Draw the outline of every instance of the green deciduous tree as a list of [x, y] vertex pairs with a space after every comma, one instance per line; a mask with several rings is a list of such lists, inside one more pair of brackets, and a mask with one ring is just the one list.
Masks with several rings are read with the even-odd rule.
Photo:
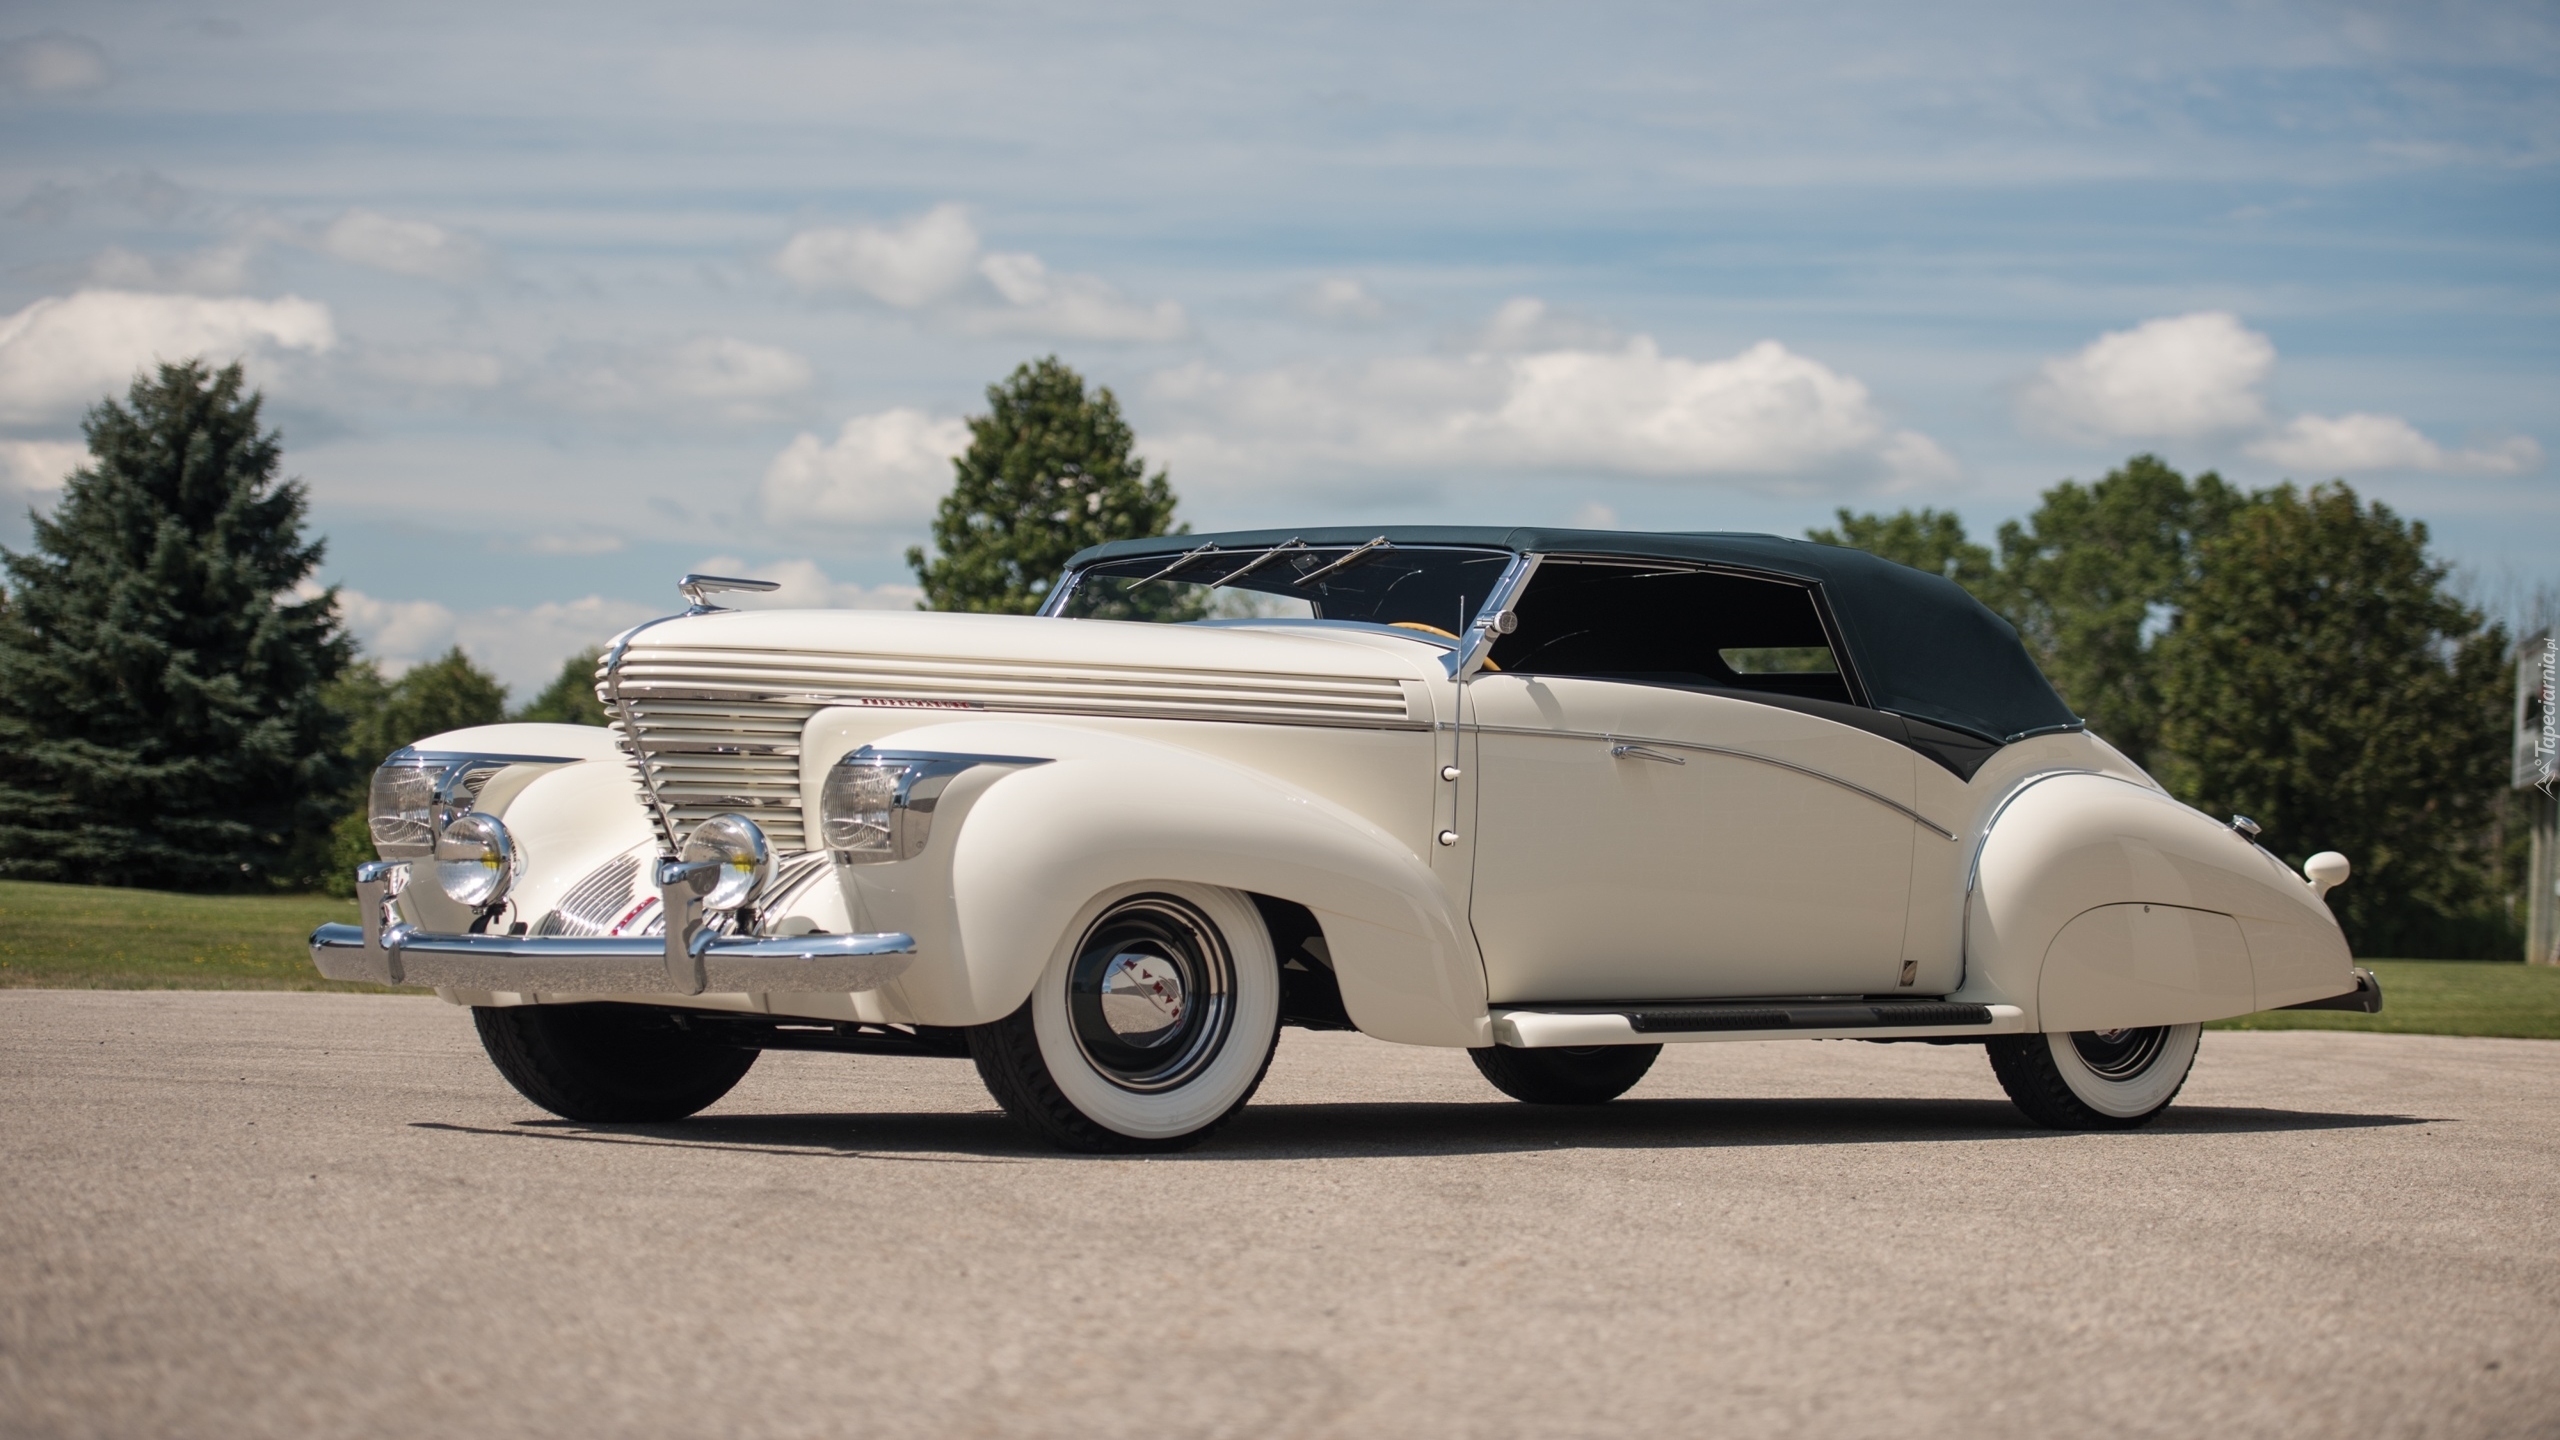
[[1905, 510], [1889, 515], [1853, 512], [1843, 507], [1837, 511], [1838, 529], [1817, 528], [1807, 531], [1808, 540], [1859, 549], [1954, 581], [1990, 604], [1998, 576], [1990, 549], [1970, 541], [1958, 515], [1954, 511]]
[[340, 691], [341, 703], [354, 718], [350, 730], [350, 749], [368, 769], [394, 750], [443, 731], [497, 723], [506, 719], [506, 688], [492, 675], [478, 666], [457, 646], [434, 660], [412, 666], [396, 680], [386, 682], [372, 665], [359, 667]]
[[1990, 601], [2013, 622], [2063, 699], [2089, 721], [2090, 728], [2139, 764], [2149, 766], [2159, 741], [2162, 711], [2149, 652], [2199, 571], [2198, 546], [2221, 530], [2244, 497], [2210, 471], [2189, 480], [2153, 455], [2139, 455], [2092, 485], [2065, 482], [2048, 490], [2025, 524], [2009, 522], [2000, 527], [2000, 576]]
[[303, 538], [304, 488], [278, 478], [280, 439], [259, 429], [260, 397], [243, 393], [242, 370], [187, 362], [136, 378], [124, 402], [102, 401], [83, 422], [93, 463], [71, 475], [52, 517], [35, 516], [32, 553], [2, 552], [12, 591], [0, 618], [0, 872], [15, 877], [196, 889], [306, 883], [348, 779], [342, 720], [322, 697], [353, 655], [337, 616], [335, 592], [301, 593], [324, 548]]
[[2486, 957], [2511, 953], [2516, 925], [2504, 898], [2517, 859], [2499, 837], [2511, 695], [2506, 633], [2448, 591], [2445, 568], [2426, 559], [2426, 529], [2337, 486], [2240, 494], [2209, 473], [2189, 480], [2154, 457], [2140, 455], [2092, 486], [2067, 482], [2047, 491], [2028, 523], [2003, 526], [2000, 561], [1988, 573], [1952, 513], [1842, 514], [1840, 529], [1808, 532], [1959, 579], [2015, 622], [2066, 699], [2177, 795], [2216, 815], [2247, 813], [2266, 827], [2266, 844], [2293, 865], [2328, 847], [2349, 854], [2358, 874], [2329, 898], [2359, 953]]
[[603, 726], [609, 722], [605, 711], [596, 694], [596, 671], [601, 659], [602, 647], [591, 647], [568, 658], [553, 681], [512, 717], [517, 721]]
[[2511, 689], [2507, 634], [2445, 591], [2446, 568], [2426, 558], [2427, 529], [2335, 483], [2298, 493], [2291, 485], [2259, 494], [2195, 547], [2196, 579], [2174, 596], [2182, 615], [2157, 646], [2160, 776], [2176, 793], [2214, 814], [2246, 813], [2266, 827], [2264, 843], [2294, 866], [2321, 848], [2349, 854], [2357, 874], [2329, 899], [2359, 954], [2483, 956], [2512, 954], [2512, 923], [2502, 909], [2490, 836], [2496, 799], [2505, 782]]
[[913, 547], [906, 554], [925, 591], [924, 609], [1025, 614], [1037, 609], [1072, 554], [1094, 543], [1168, 533], [1176, 503], [1164, 471], [1148, 477], [1113, 393], [1105, 387], [1090, 395], [1077, 372], [1052, 357], [1023, 366], [987, 392], [991, 411], [968, 421], [972, 444], [955, 462], [955, 487], [941, 503], [933, 528], [935, 556]]

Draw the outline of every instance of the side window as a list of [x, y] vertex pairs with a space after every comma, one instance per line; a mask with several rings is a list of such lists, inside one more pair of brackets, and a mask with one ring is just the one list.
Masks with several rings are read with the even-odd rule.
[[1490, 658], [1505, 671], [1762, 692], [1850, 704], [1851, 696], [1810, 589], [1781, 581], [1631, 562], [1548, 560], [1515, 606], [1520, 628], [1497, 644]]

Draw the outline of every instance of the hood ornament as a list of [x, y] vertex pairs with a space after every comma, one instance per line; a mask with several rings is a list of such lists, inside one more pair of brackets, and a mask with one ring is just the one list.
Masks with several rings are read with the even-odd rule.
[[730, 608], [709, 603], [705, 597], [712, 594], [730, 592], [768, 593], [780, 589], [779, 582], [766, 580], [688, 573], [678, 583], [679, 593], [690, 603], [686, 615], [696, 615], [725, 612]]

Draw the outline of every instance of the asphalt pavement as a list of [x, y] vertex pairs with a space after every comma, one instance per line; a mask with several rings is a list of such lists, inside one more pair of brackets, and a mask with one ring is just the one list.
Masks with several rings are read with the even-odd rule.
[[2065, 1136], [2028, 1128], [2001, 1097], [1978, 1048], [1827, 1042], [1675, 1046], [1630, 1097], [1598, 1111], [1541, 1110], [1500, 1099], [1459, 1054], [1291, 1030], [1255, 1106], [1206, 1148], [1173, 1158], [1097, 1159], [1050, 1154], [1008, 1128], [965, 1062], [769, 1053], [731, 1097], [688, 1124], [596, 1128], [553, 1120], [516, 1096], [481, 1057], [464, 1011], [393, 996], [0, 991], [0, 1434], [14, 1436], [1709, 1436], [2560, 1436], [2560, 1043], [2327, 1033], [2210, 1033], [2182, 1102], [2149, 1131]]

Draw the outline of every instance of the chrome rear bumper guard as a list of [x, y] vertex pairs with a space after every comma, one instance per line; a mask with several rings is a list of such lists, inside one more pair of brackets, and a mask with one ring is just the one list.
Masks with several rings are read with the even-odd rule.
[[408, 925], [383, 923], [395, 864], [375, 862], [357, 869], [360, 925], [324, 924], [311, 935], [312, 961], [326, 979], [518, 993], [673, 995], [713, 993], [848, 993], [874, 990], [902, 975], [915, 959], [915, 941], [906, 933], [810, 934], [780, 938], [715, 934], [699, 924], [699, 906], [689, 895], [667, 894], [668, 932], [665, 936], [543, 936], [429, 933]]

